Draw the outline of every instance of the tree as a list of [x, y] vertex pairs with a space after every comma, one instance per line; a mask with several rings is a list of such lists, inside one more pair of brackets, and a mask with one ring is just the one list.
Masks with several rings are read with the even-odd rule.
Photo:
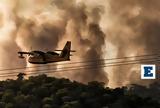
[[25, 75], [27, 74], [23, 73], [20, 73], [16, 76], [19, 77], [17, 79], [18, 81], [22, 81], [23, 80]]
[[14, 108], [14, 107], [13, 103], [7, 103], [5, 106], [5, 108]]
[[50, 104], [46, 104], [42, 107], [45, 108], [52, 108], [52, 107]]
[[14, 94], [15, 93], [11, 90], [6, 90], [3, 95], [2, 97], [2, 101], [8, 103], [9, 102], [13, 102]]
[[80, 105], [79, 101], [71, 101], [73, 102], [68, 102], [64, 103], [64, 105], [60, 108], [83, 108], [81, 104]]
[[112, 89], [108, 88], [105, 88], [103, 83], [100, 83], [95, 81], [88, 83], [88, 85], [83, 84], [76, 82], [77, 81], [72, 82], [67, 79], [60, 79], [49, 77], [45, 75], [41, 75], [39, 76], [33, 76], [26, 80], [20, 81], [22, 77], [18, 80], [12, 80], [0, 81], [0, 108], [108, 108], [140, 108], [159, 108], [160, 104], [158, 102], [160, 99], [156, 99], [141, 97], [138, 95], [133, 94], [135, 93], [131, 93], [125, 87], [121, 88]]
[[53, 103], [53, 99], [50, 97], [45, 97], [42, 101], [43, 104], [50, 104], [51, 105]]

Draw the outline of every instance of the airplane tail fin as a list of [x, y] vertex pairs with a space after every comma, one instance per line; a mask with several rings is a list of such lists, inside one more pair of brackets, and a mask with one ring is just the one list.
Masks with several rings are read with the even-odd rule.
[[71, 41], [67, 41], [67, 42], [62, 51], [60, 55], [60, 57], [67, 59], [65, 60], [70, 60], [70, 56], [71, 46]]

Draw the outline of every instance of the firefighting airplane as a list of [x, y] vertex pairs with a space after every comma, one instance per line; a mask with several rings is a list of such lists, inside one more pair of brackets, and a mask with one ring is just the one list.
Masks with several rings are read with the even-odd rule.
[[23, 54], [24, 55], [25, 54], [29, 56], [28, 61], [29, 63], [36, 64], [44, 64], [63, 61], [68, 61], [70, 60], [70, 56], [73, 56], [69, 53], [71, 52], [75, 52], [75, 50], [71, 50], [71, 41], [67, 41], [66, 45], [64, 46], [63, 50], [54, 50], [57, 51], [61, 51], [61, 52], [60, 54], [52, 51], [45, 52], [39, 51], [23, 52], [18, 52], [19, 56], [19, 58], [24, 58]]

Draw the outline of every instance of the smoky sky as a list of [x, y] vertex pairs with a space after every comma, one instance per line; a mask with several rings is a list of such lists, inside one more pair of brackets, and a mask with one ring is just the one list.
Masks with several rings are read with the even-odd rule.
[[[141, 55], [156, 52], [159, 50], [160, 30], [159, 9], [160, 11], [160, 1], [156, 0], [149, 0], [151, 1], [143, 0], [101, 0], [98, 2], [95, 0], [85, 0], [87, 1], [79, 0], [25, 0], [23, 1], [17, 0], [14, 2], [11, 0], [7, 0], [7, 2], [0, 2], [0, 30], [1, 34], [0, 39], [1, 39], [0, 48], [1, 57], [0, 67], [17, 67], [15, 64], [18, 64], [18, 67], [32, 65], [25, 60], [21, 61], [17, 58], [17, 53], [20, 49], [21, 51], [40, 50], [45, 51], [57, 49], [62, 49], [66, 41], [72, 41], [72, 49], [76, 50], [76, 51], [71, 58], [71, 62], [75, 60], [82, 61], [89, 61], [95, 59], [102, 59], [112, 57], [121, 57], [133, 55]], [[101, 62], [93, 62], [89, 64], [96, 68], [96, 70], [92, 69], [89, 70], [85, 69], [74, 72], [57, 73], [56, 75], [62, 77], [66, 77], [72, 80], [75, 80], [86, 83], [95, 80], [105, 82], [108, 86], [114, 87], [121, 86], [134, 83], [139, 84], [147, 84], [153, 81], [144, 81], [140, 80], [140, 70], [138, 66], [130, 65], [129, 66], [113, 67], [109, 69], [107, 68], [100, 68], [96, 65], [105, 63], [105, 61], [102, 60]], [[12, 62], [10, 62], [10, 58], [14, 58]], [[109, 54], [105, 52], [109, 52]]]
[[[110, 21], [113, 21], [113, 27], [109, 28], [109, 32], [111, 41], [117, 46], [117, 56], [121, 57], [122, 56], [127, 56], [130, 54], [135, 54], [135, 55], [143, 53], [146, 54], [158, 53], [160, 48], [159, 43], [160, 38], [159, 34], [160, 32], [159, 13], [160, 7], [159, 9], [160, 2], [157, 0], [145, 1], [147, 0], [121, 0], [117, 1], [115, 0], [111, 0], [110, 3], [110, 15], [114, 18]], [[114, 73], [114, 78], [116, 81], [117, 85], [124, 84], [124, 82], [128, 80], [131, 83], [142, 83], [140, 84], [151, 82], [149, 81], [144, 81], [140, 80], [140, 70], [137, 70], [137, 73], [134, 69], [134, 66], [128, 66], [124, 67], [121, 67], [115, 68]], [[124, 73], [124, 76], [119, 75]]]
[[[102, 59], [102, 48], [105, 44], [104, 42], [106, 35], [101, 29], [99, 22], [101, 19], [101, 14], [103, 14], [104, 10], [103, 6], [97, 6], [89, 7], [83, 2], [78, 3], [74, 0], [70, 0], [69, 2], [65, 0], [56, 0], [50, 1], [38, 0], [28, 1], [24, 0], [24, 2], [16, 0], [18, 1], [13, 5], [9, 5], [10, 1], [3, 4], [2, 8], [5, 7], [4, 10], [9, 10], [9, 14], [13, 17], [8, 16], [3, 18], [2, 22], [8, 18], [14, 23], [14, 27], [12, 35], [15, 38], [11, 38], [14, 44], [13, 46], [10, 41], [8, 41], [11, 46], [5, 48], [6, 51], [2, 54], [9, 56], [6, 52], [12, 49], [15, 52], [11, 55], [17, 57], [16, 52], [20, 51], [43, 50], [41, 51], [55, 50], [59, 45], [62, 49], [67, 40], [72, 41], [72, 45], [77, 51], [75, 55], [81, 61], [85, 60], [85, 61], [93, 59]], [[98, 68], [95, 70], [85, 70], [78, 71], [79, 76], [71, 72], [67, 74], [67, 77], [73, 80], [78, 80], [78, 81], [87, 83], [87, 82], [95, 80], [103, 82], [108, 83], [108, 79], [106, 74], [103, 68]], [[7, 65], [11, 65], [11, 61], [10, 63], [8, 58], [6, 61], [2, 60], [3, 64]], [[24, 65], [30, 66], [26, 58]], [[92, 66], [95, 67], [97, 66], [98, 62], [96, 63], [91, 63]], [[65, 74], [61, 74], [60, 77], [65, 77]], [[15, 62], [16, 63], [21, 61], [16, 59]], [[36, 2], [35, 6], [32, 5]], [[60, 44], [62, 40], [64, 42]], [[79, 50], [81, 48], [83, 52]]]
[[[87, 11], [87, 6], [83, 3], [81, 3], [77, 5], [76, 6], [75, 1], [67, 2], [64, 1], [66, 0], [55, 0], [54, 2], [57, 7], [62, 10], [66, 11], [66, 15], [69, 20], [71, 20], [72, 26], [71, 25], [72, 31], [73, 33], [71, 34], [74, 39], [73, 41], [77, 41], [78, 44], [77, 47], [82, 47], [83, 52], [79, 50], [77, 50], [77, 52], [81, 58], [81, 59], [86, 61], [88, 60], [97, 59], [101, 59], [102, 57], [102, 48], [104, 44], [104, 39], [105, 41], [106, 36], [101, 29], [99, 23], [100, 18], [101, 20], [101, 15], [103, 11], [103, 9], [101, 6], [97, 6], [92, 8]], [[72, 74], [72, 78], [75, 79], [77, 79], [82, 82], [87, 82], [95, 80], [105, 82], [107, 85], [108, 81], [107, 76], [103, 68], [98, 68], [98, 66], [96, 70], [82, 70], [79, 72], [75, 74]], [[95, 63], [91, 63], [89, 64], [95, 68], [99, 62]], [[86, 34], [83, 34], [83, 32], [86, 32]], [[84, 37], [88, 37], [86, 38], [84, 40]]]

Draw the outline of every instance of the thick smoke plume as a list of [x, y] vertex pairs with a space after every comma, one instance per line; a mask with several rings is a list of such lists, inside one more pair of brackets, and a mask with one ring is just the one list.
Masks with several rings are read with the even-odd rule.
[[[68, 3], [66, 0], [30, 0], [18, 1], [10, 9], [12, 14], [14, 18], [10, 18], [15, 24], [15, 28], [14, 33], [10, 33], [13, 35], [12, 41], [15, 43], [15, 48], [12, 44], [10, 49], [15, 50], [13, 56], [17, 56], [16, 53], [19, 50], [25, 51], [36, 50], [40, 50], [44, 51], [56, 49], [59, 45], [61, 49], [67, 40], [71, 40], [73, 48], [77, 51], [75, 59], [83, 60], [87, 61], [93, 59], [101, 59], [103, 54], [102, 49], [103, 44], [104, 46], [105, 35], [101, 29], [99, 22], [101, 18], [101, 14], [103, 13], [103, 7], [99, 6], [90, 7], [82, 2], [78, 3], [74, 0], [70, 0]], [[97, 68], [96, 71], [86, 70], [82, 70], [75, 73], [71, 72], [64, 74], [55, 74], [58, 76], [64, 77], [68, 77], [73, 80], [77, 80], [81, 82], [86, 82], [94, 80], [102, 81], [106, 83], [108, 82], [107, 77], [105, 71], [101, 68]], [[11, 0], [7, 0], [9, 1], [2, 4], [8, 9], [7, 7]], [[91, 65], [96, 67], [96, 65], [100, 63], [91, 63]], [[4, 54], [8, 57], [7, 53], [11, 54], [7, 50]], [[31, 65], [27, 63], [27, 67]], [[5, 64], [10, 66], [10, 63]], [[21, 49], [15, 49], [16, 47]], [[7, 58], [6, 61], [10, 61]], [[13, 62], [19, 62], [18, 60]], [[11, 31], [6, 31], [9, 32]]]
[[[145, 0], [120, 0], [118, 1], [114, 0], [110, 0], [110, 11], [109, 13], [111, 18], [112, 18], [110, 26], [109, 26], [107, 32], [108, 30], [109, 40], [116, 46], [117, 50], [117, 56], [119, 57], [132, 55], [157, 53], [160, 47], [159, 45], [160, 35], [159, 37], [160, 31], [160, 23], [159, 16], [160, 16], [159, 12], [160, 8], [159, 9], [160, 2], [156, 0], [153, 0], [148, 2]], [[123, 67], [115, 68], [113, 72], [114, 72], [113, 77], [115, 81], [114, 80], [114, 85], [116, 86], [125, 85], [128, 83], [137, 83], [146, 84], [152, 81], [144, 81], [140, 80], [140, 67], [134, 68], [137, 66], [129, 66], [127, 67]]]
[[[0, 66], [8, 68], [25, 66], [29, 66], [28, 62], [20, 61], [17, 57], [17, 51], [21, 50], [25, 51], [36, 50], [49, 51], [47, 50], [61, 49], [64, 45], [67, 40], [72, 41], [72, 49], [78, 50], [77, 51], [72, 58], [72, 60], [77, 61], [88, 61], [94, 59], [99, 59], [117, 57], [129, 56], [147, 54], [155, 52], [159, 49], [160, 31], [159, 8], [160, 2], [157, 0], [146, 1], [146, 0], [99, 0], [52, 0], [17, 0], [14, 3], [13, 0], [2, 0], [0, 3], [0, 34], [1, 32], [0, 41], [0, 49], [1, 57]], [[96, 66], [99, 64], [103, 64], [106, 61], [101, 61], [99, 62], [95, 62], [89, 63], [93, 66], [98, 68], [95, 70], [88, 70], [86, 69], [68, 72], [58, 73], [54, 74], [55, 76], [60, 77], [65, 77], [85, 83], [92, 80], [103, 81], [111, 87], [123, 86], [129, 84], [134, 83], [147, 84], [152, 82], [150, 81], [144, 81], [140, 80], [140, 67], [133, 65], [126, 66], [105, 68], [100, 68]]]
[[[67, 28], [68, 28], [69, 33], [65, 35], [70, 35], [70, 39], [74, 42], [73, 45], [77, 46], [73, 48], [77, 49], [78, 55], [79, 56], [81, 60], [91, 60], [96, 58], [97, 59], [101, 59], [102, 57], [103, 52], [102, 51], [102, 46], [104, 45], [105, 35], [102, 31], [99, 25], [99, 21], [101, 17], [102, 11], [103, 13], [103, 8], [102, 8], [98, 6], [92, 8], [88, 7], [83, 3], [75, 4], [77, 3], [73, 0], [69, 1], [71, 2], [67, 2], [64, 0], [57, 0], [53, 1], [53, 3], [57, 8], [63, 11], [64, 11], [65, 15], [63, 15], [67, 18], [68, 22]], [[106, 83], [108, 82], [107, 77], [105, 72], [102, 68], [98, 68], [95, 70], [82, 70], [74, 74], [72, 72], [71, 76], [69, 73], [69, 77], [71, 77], [71, 79], [77, 80], [83, 82], [88, 82], [93, 80], [102, 81]], [[101, 62], [95, 62], [97, 63], [91, 63], [89, 64], [95, 67]]]

